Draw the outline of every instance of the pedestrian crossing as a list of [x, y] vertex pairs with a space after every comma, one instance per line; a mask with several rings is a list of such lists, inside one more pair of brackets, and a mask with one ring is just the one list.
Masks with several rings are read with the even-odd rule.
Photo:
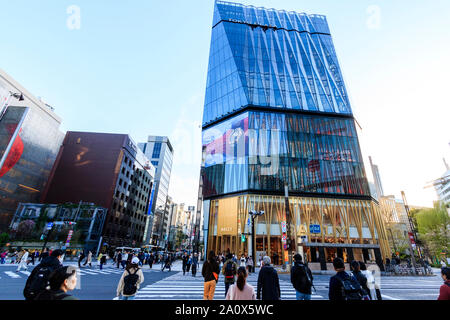
[[[103, 268], [103, 270], [86, 267], [88, 268], [78, 268], [78, 274], [81, 276], [94, 276], [111, 275], [116, 274], [121, 275], [125, 271], [121, 268]], [[29, 272], [28, 270], [16, 272], [16, 270], [11, 271], [7, 271], [1, 272], [9, 278], [16, 279], [27, 278], [31, 273], [31, 269]], [[143, 273], [154, 272], [161, 272], [160, 270], [150, 269], [142, 269]]]
[[[189, 274], [183, 276], [182, 271], [172, 276], [166, 278], [153, 284], [142, 287], [140, 289], [136, 295], [135, 300], [162, 300], [166, 299], [175, 300], [203, 300], [203, 287], [204, 281], [201, 276], [193, 277]], [[290, 282], [284, 280], [280, 280], [281, 298], [283, 300], [296, 300], [296, 295], [295, 290]], [[223, 278], [220, 278], [217, 284], [214, 297], [215, 300], [225, 300], [225, 287]], [[247, 283], [253, 286], [256, 294], [257, 286], [257, 274], [251, 274], [247, 279]], [[312, 294], [312, 300], [324, 300], [323, 296], [316, 294]]]

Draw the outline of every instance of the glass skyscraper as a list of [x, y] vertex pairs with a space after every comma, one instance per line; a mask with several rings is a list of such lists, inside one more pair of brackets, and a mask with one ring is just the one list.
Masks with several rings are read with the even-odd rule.
[[[208, 250], [223, 252], [229, 250], [237, 254], [268, 254], [279, 264], [287, 260], [286, 235], [290, 235], [295, 250], [304, 254], [310, 262], [317, 263], [317, 268], [325, 269], [335, 256], [339, 256], [349, 261], [354, 259], [381, 264], [383, 259], [390, 255], [383, 224], [377, 204], [370, 195], [351, 107], [325, 15], [324, 16], [253, 7], [218, 0], [215, 5], [203, 121], [203, 159], [202, 182], [204, 214], [208, 232], [204, 235]], [[249, 210], [262, 210], [266, 213], [256, 220], [256, 253], [252, 253], [248, 233]], [[288, 188], [290, 216], [286, 215], [284, 194], [285, 184]]]

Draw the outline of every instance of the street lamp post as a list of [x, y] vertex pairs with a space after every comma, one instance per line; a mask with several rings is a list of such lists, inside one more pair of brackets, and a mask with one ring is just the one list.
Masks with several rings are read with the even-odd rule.
[[255, 268], [256, 264], [256, 243], [255, 224], [255, 220], [257, 216], [260, 216], [264, 214], [264, 211], [257, 211], [251, 210], [249, 213], [249, 214], [251, 218], [251, 229], [252, 249], [252, 255], [253, 265]]

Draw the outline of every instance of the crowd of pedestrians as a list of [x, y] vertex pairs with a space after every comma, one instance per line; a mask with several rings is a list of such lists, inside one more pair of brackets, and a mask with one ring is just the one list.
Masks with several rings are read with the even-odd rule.
[[[202, 266], [201, 273], [204, 280], [204, 300], [213, 300], [217, 283], [222, 274], [225, 287], [225, 300], [281, 300], [280, 280], [269, 256], [263, 256], [260, 262], [256, 289], [246, 281], [250, 273], [255, 272], [251, 257], [243, 255], [239, 258], [234, 254], [230, 253], [216, 255], [212, 250]], [[37, 251], [31, 252], [25, 249], [15, 253], [19, 271], [38, 258], [40, 262], [32, 271], [28, 278], [23, 292], [26, 300], [78, 300], [68, 293], [76, 288], [77, 280], [77, 268], [61, 265], [64, 258], [64, 253], [61, 249], [51, 250], [45, 248], [42, 253]], [[166, 268], [170, 269], [176, 255], [166, 252], [155, 253], [126, 251], [116, 251], [112, 258], [108, 253], [102, 252], [96, 257], [101, 270], [110, 258], [113, 265], [124, 270], [116, 289], [116, 299], [133, 300], [144, 280], [142, 269], [147, 263], [151, 269], [154, 263], [160, 262], [162, 272]], [[330, 278], [328, 294], [329, 300], [382, 300], [379, 284], [371, 272], [367, 270], [365, 263], [360, 261], [354, 261], [350, 263], [351, 272], [346, 272], [344, 260], [336, 257], [333, 261], [333, 266], [336, 273]], [[290, 281], [296, 293], [296, 300], [311, 300], [314, 287], [314, 277], [306, 262], [304, 262], [300, 254], [295, 254], [290, 274]], [[199, 267], [199, 254], [185, 252], [181, 257], [183, 275], [191, 273], [194, 278]], [[444, 282], [440, 289], [438, 300], [450, 300], [450, 268], [444, 266], [441, 270], [441, 276]], [[92, 269], [93, 252], [81, 252], [78, 261], [78, 267], [89, 265]]]

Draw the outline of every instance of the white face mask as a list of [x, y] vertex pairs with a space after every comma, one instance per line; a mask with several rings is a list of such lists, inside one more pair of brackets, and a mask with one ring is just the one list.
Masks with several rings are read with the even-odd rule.
[[64, 256], [60, 256], [58, 259], [61, 263], [62, 265], [64, 258]]

